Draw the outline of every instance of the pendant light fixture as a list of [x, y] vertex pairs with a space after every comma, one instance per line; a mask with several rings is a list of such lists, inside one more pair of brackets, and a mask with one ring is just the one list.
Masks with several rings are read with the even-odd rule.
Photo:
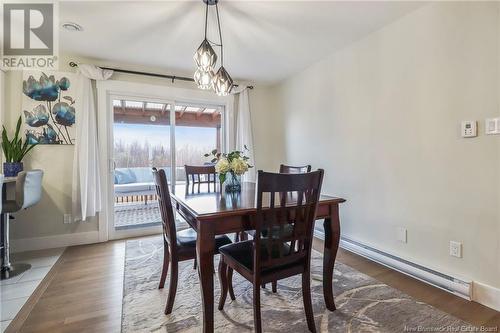
[[207, 39], [208, 10], [208, 1], [206, 4], [205, 18], [205, 22], [204, 39], [198, 48], [193, 57], [198, 68], [204, 71], [211, 69], [213, 70], [217, 60], [217, 56], [210, 43]]
[[[222, 37], [218, 7], [218, 0], [202, 0], [206, 4], [205, 19], [205, 34], [204, 39], [193, 56], [193, 58], [197, 66], [197, 69], [194, 75], [194, 79], [197, 85], [201, 89], [208, 89], [212, 88], [218, 96], [225, 96], [229, 94], [233, 87], [233, 80], [223, 65], [223, 48]], [[216, 10], [218, 28], [220, 44], [212, 43], [207, 37], [208, 18], [209, 6], [215, 6]], [[213, 46], [218, 46], [221, 50], [220, 63], [221, 65], [216, 74], [214, 74], [214, 70], [217, 60], [217, 55], [212, 47]]]
[[233, 87], [233, 81], [229, 74], [223, 66], [221, 66], [215, 75], [215, 76], [212, 81], [213, 85], [213, 88], [217, 95], [222, 96], [227, 96], [231, 91]]
[[205, 90], [211, 89], [214, 76], [214, 73], [212, 69], [204, 70], [202, 68], [198, 68], [195, 73], [194, 75], [194, 79], [198, 87], [199, 88]]

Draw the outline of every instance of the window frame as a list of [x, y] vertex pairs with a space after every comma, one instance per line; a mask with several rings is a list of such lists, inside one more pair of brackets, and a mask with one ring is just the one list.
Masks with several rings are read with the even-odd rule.
[[[221, 97], [216, 95], [211, 91], [205, 91], [197, 89], [189, 89], [170, 86], [141, 83], [128, 81], [109, 80], [96, 82], [98, 101], [97, 114], [98, 138], [100, 143], [99, 148], [101, 183], [102, 210], [100, 214], [98, 223], [99, 241], [154, 234], [161, 232], [161, 227], [151, 228], [114, 231], [114, 205], [113, 174], [114, 162], [111, 158], [113, 154], [113, 99], [128, 99], [171, 104], [171, 125], [174, 129], [170, 131], [171, 137], [175, 135], [175, 103], [200, 104], [207, 106], [213, 105], [223, 107], [221, 121], [222, 125], [221, 132], [221, 145], [225, 151], [234, 147], [234, 130], [234, 99], [232, 95]], [[175, 141], [174, 137], [170, 149], [175, 152]], [[175, 166], [175, 156], [170, 163]], [[172, 180], [176, 176], [174, 171], [172, 175]], [[113, 230], [109, 226], [113, 224]]]

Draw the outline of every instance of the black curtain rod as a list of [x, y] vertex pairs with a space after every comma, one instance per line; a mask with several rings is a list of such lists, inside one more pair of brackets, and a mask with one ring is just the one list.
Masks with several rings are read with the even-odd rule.
[[[117, 72], [129, 74], [142, 75], [156, 77], [169, 79], [173, 82], [176, 80], [194, 82], [193, 78], [178, 76], [162, 74], [144, 72], [128, 70], [119, 69], [107, 67], [103, 67], [99, 66], [101, 68], [107, 70], [111, 70]], [[71, 67], [79, 67], [77, 66], [79, 65], [74, 62], [70, 62], [69, 65]], [[255, 87], [251, 86], [247, 86], [248, 89], [252, 89]], [[233, 86], [238, 87], [237, 83]]]

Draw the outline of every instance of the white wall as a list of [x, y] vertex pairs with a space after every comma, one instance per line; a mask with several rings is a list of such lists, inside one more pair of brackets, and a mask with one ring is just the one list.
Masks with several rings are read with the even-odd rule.
[[279, 106], [277, 104], [277, 89], [272, 86], [256, 86], [250, 93], [250, 105], [253, 128], [254, 148], [256, 170], [279, 171], [279, 165], [285, 160], [284, 141], [284, 136], [283, 125]]
[[[446, 273], [467, 278], [500, 288], [500, 195], [500, 136], [484, 136], [484, 118], [499, 116], [499, 20], [497, 3], [450, 2], [427, 5], [315, 64], [280, 84], [278, 91], [285, 127], [286, 160], [292, 164], [311, 163], [314, 168], [326, 168], [325, 191], [348, 199], [341, 209], [342, 235]], [[479, 138], [462, 139], [459, 134], [460, 121], [479, 120]], [[449, 240], [463, 242], [463, 259], [449, 257]], [[408, 228], [408, 244], [395, 240], [398, 226]]]
[[[71, 191], [73, 156], [73, 146], [52, 146], [46, 145], [35, 148], [25, 160], [25, 169], [39, 168], [44, 170], [43, 194], [42, 201], [37, 205], [16, 215], [17, 217], [11, 228], [11, 234], [14, 250], [30, 248], [45, 247], [47, 243], [56, 246], [72, 244], [79, 239], [86, 242], [97, 240], [97, 234], [98, 226], [97, 219], [91, 219], [87, 222], [70, 224], [63, 224], [63, 213], [71, 213]], [[10, 131], [14, 129], [17, 119], [22, 112], [22, 71], [11, 71], [6, 73], [5, 98], [6, 105], [5, 120], [7, 126]], [[267, 120], [269, 109], [267, 100], [271, 98], [268, 88], [255, 83], [256, 88], [250, 93], [250, 102], [252, 106], [252, 120], [257, 128], [269, 126]], [[73, 55], [63, 54], [60, 59], [60, 71], [74, 71], [68, 65], [69, 61], [94, 63], [98, 65], [152, 72], [164, 72], [158, 68], [148, 68], [110, 62], [105, 62]], [[132, 81], [158, 85], [171, 86], [170, 80], [142, 76], [121, 74], [113, 74], [112, 80]], [[273, 158], [279, 154], [271, 153], [273, 148], [267, 147], [263, 149], [256, 148], [257, 162], [260, 169], [260, 163], [265, 167], [274, 163]], [[272, 141], [276, 133], [258, 130], [257, 143]], [[177, 81], [172, 85], [179, 87], [196, 89], [192, 83]]]
[[[64, 234], [93, 231], [97, 230], [97, 219], [92, 219], [85, 223], [63, 224], [63, 213], [71, 213], [71, 191], [73, 156], [73, 146], [55, 146], [45, 145], [34, 148], [24, 160], [25, 169], [34, 169], [38, 168], [44, 170], [43, 191], [41, 202], [32, 208], [15, 214], [16, 218], [11, 224], [11, 239], [30, 239], [36, 237], [43, 237]], [[22, 113], [22, 71], [8, 71], [6, 75], [6, 104], [5, 123], [9, 133], [13, 132], [18, 118]], [[23, 244], [19, 247], [17, 242], [13, 242], [13, 250], [22, 248], [30, 244]]]

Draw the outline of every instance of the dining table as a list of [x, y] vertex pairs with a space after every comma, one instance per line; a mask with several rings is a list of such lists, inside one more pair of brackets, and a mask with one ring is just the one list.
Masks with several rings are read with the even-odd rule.
[[[191, 191], [187, 189], [185, 185], [177, 185], [173, 190], [172, 197], [177, 211], [197, 233], [196, 248], [201, 295], [203, 322], [203, 332], [214, 332], [214, 278], [213, 273], [215, 236], [223, 234], [236, 233], [255, 229], [253, 217], [256, 213], [256, 183], [243, 182], [239, 192], [227, 192], [216, 189], [211, 191], [195, 189]], [[339, 205], [347, 200], [321, 193], [315, 218], [324, 220], [323, 279], [323, 294], [327, 309], [331, 311], [336, 310], [333, 293], [333, 270], [340, 239], [340, 228]]]

